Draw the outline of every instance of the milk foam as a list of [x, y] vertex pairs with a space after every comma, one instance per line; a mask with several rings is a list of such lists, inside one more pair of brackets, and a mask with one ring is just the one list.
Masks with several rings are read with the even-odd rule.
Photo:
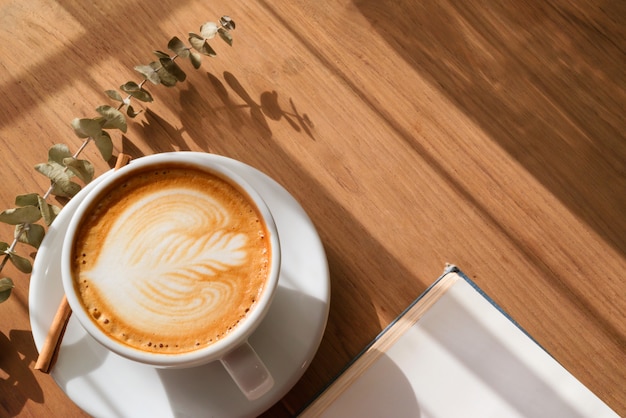
[[[231, 200], [219, 195], [215, 197], [194, 184], [188, 187], [181, 180], [167, 184], [168, 177], [161, 175], [158, 186], [145, 193], [129, 189], [130, 196], [116, 203], [115, 209], [108, 208], [97, 214], [96, 226], [90, 233], [93, 239], [85, 238], [85, 263], [80, 274], [85, 300], [94, 302], [89, 308], [94, 316], [110, 332], [132, 344], [142, 346], [163, 341], [169, 347], [205, 343], [219, 338], [243, 316], [260, 290], [257, 277], [250, 280], [249, 275], [263, 276], [267, 269], [267, 248], [258, 244], [265, 231], [259, 230], [258, 214], [252, 213], [252, 220], [247, 219], [250, 207], [233, 206]], [[262, 269], [258, 270], [260, 259]]]
[[[106, 300], [115, 300], [117, 313], [128, 320], [141, 321], [143, 329], [162, 332], [164, 322], [175, 322], [183, 318], [188, 321], [195, 321], [212, 315], [213, 311], [228, 299], [236, 282], [226, 274], [217, 277], [218, 273], [228, 271], [230, 267], [242, 265], [247, 260], [246, 236], [225, 230], [229, 223], [229, 215], [216, 201], [205, 195], [194, 191], [178, 190], [174, 192], [169, 190], [149, 196], [134, 203], [113, 225], [105, 241], [98, 260], [93, 269], [84, 273], [98, 289]], [[167, 216], [175, 210], [176, 217]]]

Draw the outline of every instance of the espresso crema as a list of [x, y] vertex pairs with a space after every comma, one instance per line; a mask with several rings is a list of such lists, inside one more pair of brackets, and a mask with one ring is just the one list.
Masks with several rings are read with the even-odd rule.
[[271, 251], [267, 229], [256, 207], [242, 191], [215, 175], [190, 167], [174, 166], [138, 173], [114, 185], [90, 209], [79, 229], [73, 249], [73, 276], [81, 301], [93, 320], [105, 333], [127, 345], [144, 351], [175, 354], [192, 351], [214, 343], [234, 329], [253, 307], [263, 290], [270, 269]]

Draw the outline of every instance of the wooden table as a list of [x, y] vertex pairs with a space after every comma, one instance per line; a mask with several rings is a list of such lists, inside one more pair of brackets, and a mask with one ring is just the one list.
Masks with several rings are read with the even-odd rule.
[[[288, 416], [299, 409], [441, 273], [446, 262], [455, 263], [504, 308], [566, 368], [620, 414], [626, 416], [626, 133], [626, 8], [621, 1], [564, 0], [507, 2], [375, 0], [283, 1], [163, 0], [158, 3], [114, 0], [0, 1], [0, 79], [3, 95], [0, 107], [0, 203], [7, 209], [14, 207], [15, 196], [31, 192], [43, 193], [50, 183], [32, 167], [47, 160], [47, 148], [61, 142], [74, 151], [83, 142], [72, 133], [71, 119], [96, 116], [95, 107], [112, 102], [102, 92], [141, 78], [132, 67], [152, 61], [152, 49], [165, 50], [172, 35], [184, 38], [203, 23], [228, 13], [237, 22], [232, 49], [218, 39], [212, 43], [219, 56], [204, 60], [199, 71], [183, 63], [188, 79], [174, 88], [148, 87], [155, 99], [131, 124], [126, 134], [113, 133], [114, 155], [122, 151], [134, 157], [172, 150], [207, 151], [241, 160], [271, 175], [295, 196], [309, 214], [323, 240], [330, 266], [332, 294], [329, 322], [318, 353], [303, 377], [267, 416]], [[0, 416], [79, 416], [83, 415], [48, 376], [32, 369], [37, 353], [31, 336], [28, 312], [29, 277], [8, 266], [2, 272], [17, 283], [12, 297], [0, 307]], [[91, 146], [81, 155], [95, 163], [97, 175], [110, 167]], [[12, 241], [13, 228], [0, 224], [1, 241]], [[27, 257], [33, 251], [20, 246]]]

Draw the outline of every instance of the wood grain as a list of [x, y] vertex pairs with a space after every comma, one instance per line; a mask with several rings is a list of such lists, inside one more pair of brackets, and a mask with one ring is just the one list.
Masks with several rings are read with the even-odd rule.
[[[563, 0], [510, 2], [375, 0], [214, 2], [163, 0], [156, 8], [144, 2], [58, 0], [53, 2], [0, 0], [0, 83], [5, 96], [0, 106], [0, 142], [2, 153], [0, 203], [10, 209], [17, 194], [46, 191], [48, 181], [31, 168], [46, 159], [49, 146], [62, 142], [74, 150], [81, 144], [68, 125], [74, 117], [95, 117], [94, 107], [109, 103], [103, 91], [138, 78], [132, 66], [152, 60], [152, 49], [165, 49], [170, 36], [184, 37], [205, 21], [229, 13], [237, 23], [233, 48], [214, 41], [218, 55], [196, 71], [187, 66], [188, 80], [174, 88], [150, 87], [155, 99], [122, 135], [114, 135], [115, 153], [125, 152], [133, 157], [173, 150], [212, 151], [254, 165], [280, 182], [301, 202], [318, 229], [328, 254], [332, 283], [330, 319], [317, 355], [301, 380], [267, 415], [288, 416], [298, 410], [387, 324], [438, 276], [447, 261], [458, 265], [572, 373], [620, 414], [626, 416], [626, 372], [626, 285], [622, 275], [626, 266], [626, 84], [626, 6], [619, 1]], [[3, 273], [17, 282], [12, 298], [0, 306], [0, 416], [83, 415], [48, 376], [32, 373], [36, 356], [28, 318], [28, 277], [7, 267]], [[112, 167], [91, 148], [83, 155], [95, 163], [98, 174]], [[12, 228], [0, 224], [1, 240], [12, 240]]]

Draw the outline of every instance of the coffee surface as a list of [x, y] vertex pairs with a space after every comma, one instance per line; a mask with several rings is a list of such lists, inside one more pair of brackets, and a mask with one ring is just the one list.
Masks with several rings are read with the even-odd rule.
[[211, 344], [230, 332], [249, 312], [262, 292], [270, 268], [271, 250], [266, 228], [256, 208], [240, 190], [216, 176], [193, 168], [176, 166], [140, 173], [109, 188], [80, 226], [74, 246], [73, 261], [74, 280], [83, 304], [93, 319], [103, 331], [127, 345], [146, 351], [175, 354], [192, 351]]

